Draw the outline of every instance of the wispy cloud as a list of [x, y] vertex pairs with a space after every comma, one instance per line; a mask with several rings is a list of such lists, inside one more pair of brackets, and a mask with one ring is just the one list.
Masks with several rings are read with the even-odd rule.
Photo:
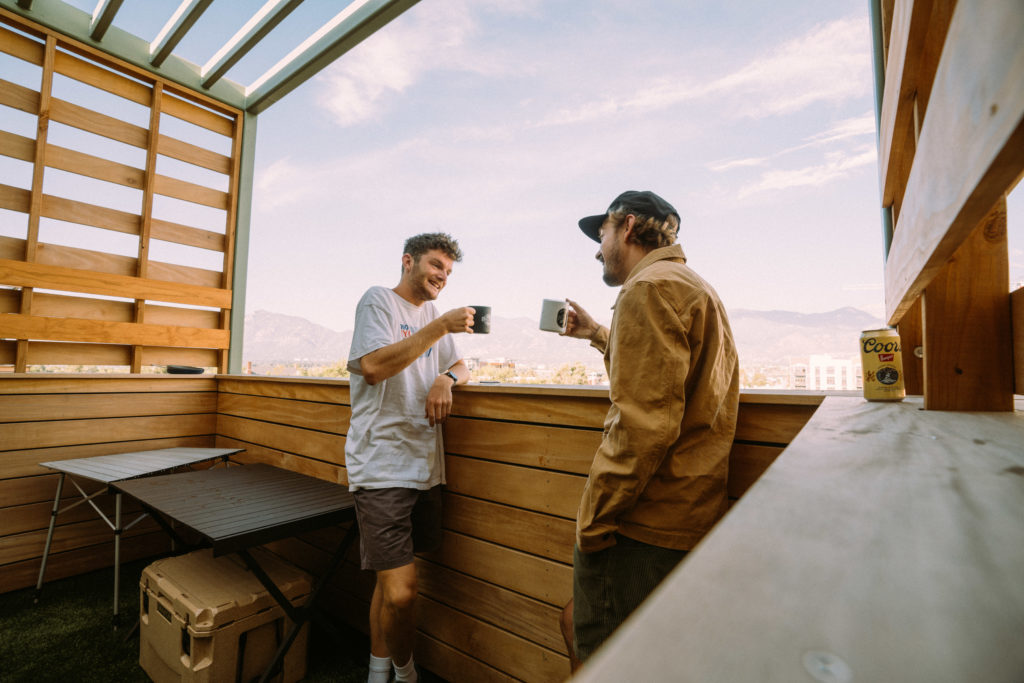
[[[875, 129], [874, 115], [870, 112], [863, 115], [838, 121], [824, 131], [806, 137], [800, 144], [788, 147], [768, 156], [739, 159], [728, 159], [708, 163], [707, 168], [717, 173], [751, 167], [768, 167], [757, 180], [737, 189], [737, 197], [746, 197], [765, 191], [781, 190], [802, 187], [820, 186], [848, 175], [853, 169], [877, 162], [877, 152], [873, 142], [857, 141], [866, 136], [873, 136]], [[822, 161], [795, 168], [784, 169], [775, 167], [784, 156], [800, 151], [821, 149], [825, 149]]]
[[255, 190], [254, 197], [258, 208], [262, 210], [269, 210], [288, 205], [300, 201], [314, 193], [315, 184], [295, 181], [299, 178], [303, 178], [308, 171], [308, 165], [297, 165], [288, 157], [275, 160], [258, 171], [255, 180]]
[[869, 27], [861, 19], [842, 19], [818, 26], [803, 36], [787, 42], [740, 69], [710, 84], [708, 89], [710, 93], [742, 95], [749, 103], [743, 114], [755, 118], [797, 111], [818, 102], [836, 102], [860, 96], [870, 87], [870, 73], [865, 73], [864, 64], [868, 61]]
[[706, 96], [709, 91], [708, 86], [696, 84], [688, 86], [678, 84], [654, 83], [647, 84], [640, 90], [625, 96], [608, 96], [603, 99], [587, 102], [572, 108], [563, 108], [552, 112], [535, 125], [542, 126], [556, 126], [575, 125], [602, 120], [615, 116], [643, 114], [665, 109]]
[[642, 114], [665, 109], [692, 101], [712, 101], [723, 103], [740, 97], [743, 106], [720, 106], [721, 112], [736, 112], [736, 116], [758, 118], [792, 113], [820, 102], [838, 102], [861, 96], [869, 89], [871, 75], [862, 67], [868, 58], [868, 28], [861, 20], [843, 19], [817, 26], [804, 35], [784, 43], [729, 74], [707, 81], [696, 80], [686, 74], [673, 74], [672, 78], [645, 83], [627, 95], [611, 96], [552, 112], [540, 125], [575, 125], [619, 115]]
[[835, 151], [827, 154], [824, 162], [794, 169], [773, 169], [762, 174], [758, 180], [742, 187], [737, 192], [737, 197], [744, 198], [765, 191], [775, 191], [795, 188], [820, 186], [848, 175], [855, 169], [867, 165], [874, 165], [877, 161], [877, 154], [874, 144], [858, 146], [852, 150]]
[[[869, 44], [867, 27], [861, 20], [843, 19], [816, 26], [805, 34], [764, 53], [733, 72], [707, 81], [679, 72], [637, 84], [627, 90], [611, 89], [614, 94], [550, 111], [531, 126], [577, 125], [624, 115], [641, 115], [674, 107], [692, 101], [742, 99], [741, 106], [721, 106], [721, 110], [737, 116], [758, 118], [791, 113], [819, 102], [836, 102], [863, 95], [870, 87], [870, 74], [863, 69]], [[543, 11], [539, 0], [500, 1], [434, 0], [427, 11], [414, 8], [349, 53], [317, 78], [322, 90], [319, 99], [342, 126], [365, 122], [384, 110], [389, 95], [400, 94], [434, 71], [443, 70], [499, 76], [539, 68], [528, 60], [508, 58], [492, 41], [477, 41], [482, 14], [526, 15]]]
[[390, 93], [402, 93], [416, 78], [414, 62], [408, 59], [408, 46], [402, 44], [399, 38], [389, 33], [383, 33], [371, 48], [358, 53], [345, 62], [345, 69], [329, 70], [321, 77], [326, 86], [320, 100], [321, 105], [331, 111], [340, 125], [347, 126], [372, 118], [376, 112], [384, 95]]
[[763, 166], [768, 163], [771, 157], [755, 157], [751, 158], [723, 160], [712, 162], [707, 165], [709, 169], [716, 172], [720, 172], [737, 168], [754, 167]]
[[333, 114], [338, 124], [346, 127], [371, 119], [383, 110], [388, 96], [402, 93], [433, 71], [446, 70], [476, 73], [503, 73], [511, 67], [500, 58], [471, 48], [471, 39], [478, 31], [478, 16], [482, 11], [507, 15], [525, 15], [536, 11], [539, 0], [511, 0], [500, 2], [493, 0], [434, 0], [427, 9], [414, 8], [391, 23], [385, 31], [379, 31], [317, 77], [321, 87], [319, 103]]
[[834, 124], [827, 130], [809, 137], [807, 145], [818, 145], [867, 134], [874, 134], [876, 125], [874, 114], [869, 111], [860, 116], [839, 121]]
[[708, 163], [707, 166], [711, 171], [720, 172], [742, 167], [762, 166], [785, 155], [798, 151], [818, 147], [831, 146], [839, 142], [866, 135], [873, 135], [875, 131], [875, 121], [873, 113], [869, 112], [860, 116], [846, 119], [836, 122], [826, 130], [804, 138], [800, 144], [788, 147], [768, 156], [756, 157], [741, 159], [725, 159]]

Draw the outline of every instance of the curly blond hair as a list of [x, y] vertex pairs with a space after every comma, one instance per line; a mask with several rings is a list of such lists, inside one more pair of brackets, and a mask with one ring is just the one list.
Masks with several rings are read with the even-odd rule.
[[414, 263], [418, 261], [420, 257], [428, 251], [436, 249], [441, 251], [454, 261], [459, 263], [462, 259], [462, 253], [457, 241], [446, 233], [423, 233], [407, 239], [403, 248], [403, 254], [411, 255]]
[[616, 206], [608, 211], [608, 217], [612, 219], [617, 229], [625, 220], [626, 216], [632, 214], [636, 218], [632, 235], [633, 240], [648, 250], [672, 245], [676, 242], [679, 228], [678, 218], [674, 215], [669, 215], [665, 220], [652, 216], [639, 214], [627, 210], [621, 206]]

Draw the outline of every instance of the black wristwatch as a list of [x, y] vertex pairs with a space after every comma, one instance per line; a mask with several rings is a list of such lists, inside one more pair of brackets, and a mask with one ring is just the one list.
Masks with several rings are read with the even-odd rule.
[[453, 381], [453, 386], [457, 384], [458, 384], [458, 377], [450, 370], [443, 372], [442, 374], [452, 379]]

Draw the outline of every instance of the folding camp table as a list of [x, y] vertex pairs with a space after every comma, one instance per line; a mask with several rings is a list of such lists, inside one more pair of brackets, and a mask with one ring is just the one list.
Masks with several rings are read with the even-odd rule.
[[354, 519], [354, 500], [345, 486], [262, 464], [254, 464], [230, 468], [180, 473], [151, 478], [117, 482], [114, 487], [140, 502], [174, 539], [181, 540], [168, 521], [174, 521], [196, 533], [213, 551], [214, 556], [238, 552], [247, 566], [279, 604], [293, 624], [261, 679], [266, 682], [275, 674], [301, 627], [314, 616], [317, 596], [341, 561], [357, 534], [357, 526], [353, 520], [303, 606], [294, 606], [247, 550], [252, 547]]
[[[122, 526], [122, 501], [121, 492], [115, 490], [115, 504], [113, 523], [92, 499], [108, 491], [113, 483], [165, 473], [177, 468], [218, 459], [225, 461], [232, 455], [245, 450], [241, 448], [208, 448], [176, 447], [172, 448], [44, 462], [40, 465], [60, 472], [43, 555], [37, 582], [35, 600], [39, 601], [57, 516], [83, 503], [88, 502], [114, 532], [114, 584], [113, 609], [115, 628], [118, 621], [119, 582], [120, 576], [120, 542], [122, 533], [143, 519], [147, 514], [142, 514], [126, 526]], [[65, 480], [68, 476], [83, 498], [60, 510], [60, 504]], [[86, 494], [75, 478], [94, 481], [106, 485], [91, 494]]]

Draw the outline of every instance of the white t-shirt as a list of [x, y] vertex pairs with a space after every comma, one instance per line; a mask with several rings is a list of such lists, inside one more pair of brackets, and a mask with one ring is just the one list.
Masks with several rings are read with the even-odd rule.
[[346, 440], [345, 455], [350, 489], [403, 487], [425, 490], [444, 482], [443, 446], [440, 425], [430, 426], [425, 414], [426, 396], [436, 377], [456, 363], [459, 358], [452, 336], [447, 334], [409, 366], [396, 375], [371, 386], [362, 377], [360, 359], [371, 352], [410, 337], [439, 315], [431, 301], [416, 307], [387, 287], [371, 287], [363, 296], [356, 309], [355, 325], [348, 363], [352, 409], [351, 421]]

